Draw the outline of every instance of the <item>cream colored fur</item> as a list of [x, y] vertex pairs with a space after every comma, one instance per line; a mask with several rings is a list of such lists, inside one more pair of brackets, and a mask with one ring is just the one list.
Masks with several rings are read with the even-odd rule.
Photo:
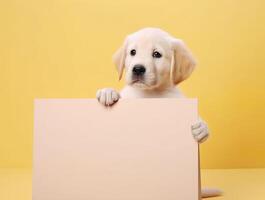
[[[119, 98], [185, 98], [185, 97], [176, 86], [178, 84], [186, 79], [190, 76], [196, 65], [196, 62], [190, 50], [186, 46], [182, 40], [173, 37], [167, 33], [157, 28], [144, 28], [128, 36], [127, 36], [123, 44], [114, 55], [113, 59], [119, 74], [119, 79], [121, 79], [125, 70], [125, 76], [126, 86], [119, 92], [109, 88], [98, 90], [96, 95], [99, 102], [106, 106], [110, 106], [117, 102]], [[209, 136], [209, 131], [206, 123], [199, 118], [197, 123], [191, 126], [191, 132], [196, 140], [201, 143], [205, 141]], [[140, 64], [145, 67], [145, 74], [139, 78], [133, 75], [133, 69], [136, 64]], [[221, 191], [214, 189], [202, 189], [202, 197], [208, 197], [220, 195]], [[162, 56], [159, 58], [152, 56], [155, 51], [159, 52]], [[131, 50], [135, 50], [136, 54], [131, 56]]]

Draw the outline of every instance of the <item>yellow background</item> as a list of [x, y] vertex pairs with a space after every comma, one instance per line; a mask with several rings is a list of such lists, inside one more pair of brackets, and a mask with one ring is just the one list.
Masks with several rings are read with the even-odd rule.
[[124, 82], [118, 82], [118, 77], [111, 59], [112, 54], [121, 44], [126, 35], [140, 28], [148, 26], [159, 27], [184, 40], [192, 50], [199, 61], [198, 67], [189, 80], [181, 84], [181, 88], [188, 97], [199, 97], [199, 108], [201, 116], [208, 122], [211, 132], [211, 139], [201, 146], [202, 168], [218, 168], [265, 167], [265, 133], [264, 129], [265, 111], [265, 73], [265, 1], [261, 0], [203, 0], [199, 1], [181, 0], [165, 0], [161, 1], [149, 0], [44, 0], [0, 0], [0, 152], [0, 167], [31, 167], [32, 160], [33, 112], [33, 98], [94, 98], [96, 90], [103, 87], [112, 87], [120, 89]]

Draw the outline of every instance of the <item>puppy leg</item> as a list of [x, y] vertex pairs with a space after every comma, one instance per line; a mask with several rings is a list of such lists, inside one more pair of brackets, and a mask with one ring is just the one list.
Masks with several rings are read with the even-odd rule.
[[206, 123], [200, 119], [199, 120], [199, 121], [191, 126], [191, 130], [193, 135], [195, 139], [196, 140], [200, 143], [204, 142], [209, 136], [209, 131], [208, 127]]
[[112, 105], [119, 100], [120, 96], [118, 92], [111, 88], [106, 88], [98, 90], [96, 94], [96, 98], [97, 98], [99, 102], [105, 106], [110, 106]]

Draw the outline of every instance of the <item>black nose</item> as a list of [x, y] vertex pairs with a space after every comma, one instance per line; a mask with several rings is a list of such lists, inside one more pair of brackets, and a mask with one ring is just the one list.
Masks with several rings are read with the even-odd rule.
[[144, 66], [142, 65], [141, 65], [138, 64], [134, 66], [132, 72], [133, 70], [133, 74], [137, 76], [139, 76], [144, 74], [146, 70]]

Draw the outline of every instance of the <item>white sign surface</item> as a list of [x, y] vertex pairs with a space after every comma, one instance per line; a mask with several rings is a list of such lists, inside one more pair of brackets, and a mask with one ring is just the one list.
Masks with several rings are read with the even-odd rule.
[[199, 151], [197, 142], [193, 138], [191, 132], [191, 124], [197, 120], [197, 101], [193, 99], [145, 99], [121, 100], [111, 108], [106, 108], [98, 103], [95, 99], [35, 99], [34, 128], [33, 195], [33, 200], [198, 200], [200, 191], [199, 158]]

